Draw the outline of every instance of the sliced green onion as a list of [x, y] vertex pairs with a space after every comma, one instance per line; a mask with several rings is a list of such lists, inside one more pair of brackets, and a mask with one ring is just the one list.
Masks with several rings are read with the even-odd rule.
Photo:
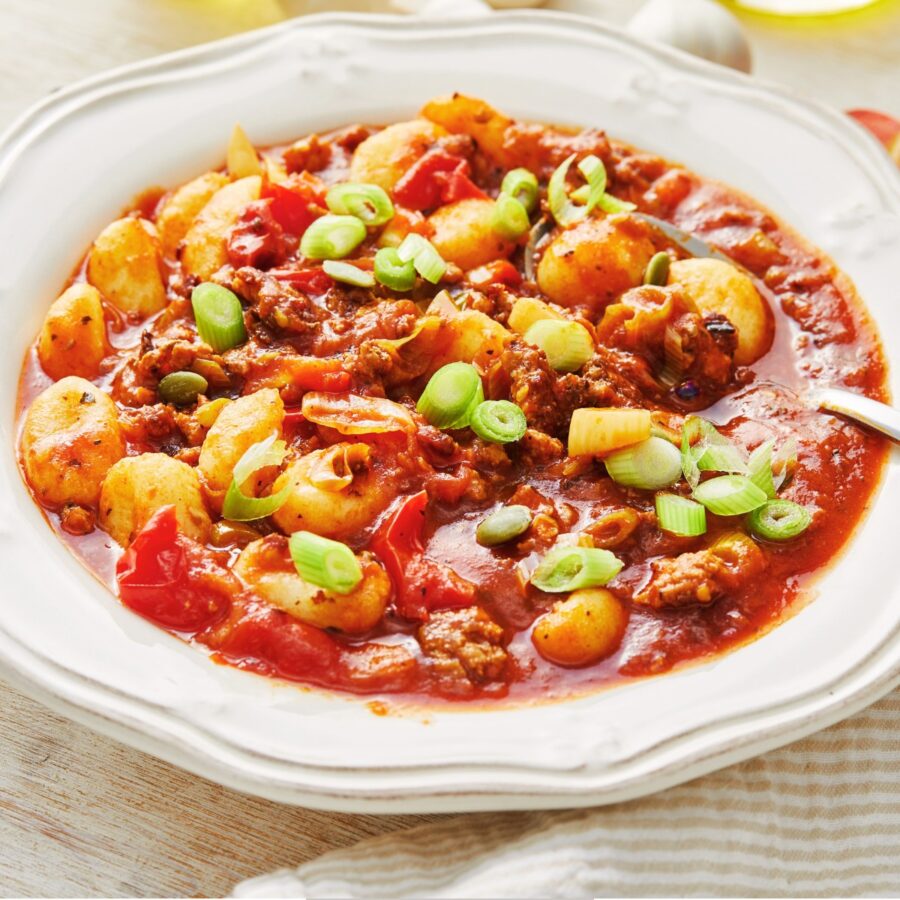
[[337, 281], [360, 287], [373, 287], [375, 283], [375, 278], [372, 272], [360, 268], [349, 263], [333, 260], [324, 260], [322, 267], [323, 271], [332, 278]]
[[658, 524], [661, 529], [670, 533], [681, 536], [696, 536], [704, 534], [707, 530], [705, 506], [695, 501], [672, 493], [661, 493], [656, 496], [655, 505]]
[[366, 239], [367, 233], [365, 224], [358, 217], [347, 215], [324, 215], [312, 222], [304, 233], [300, 245], [301, 252], [305, 257], [318, 260], [343, 258], [347, 256]]
[[624, 564], [612, 553], [606, 549], [578, 547], [558, 547], [549, 551], [534, 571], [530, 579], [532, 584], [542, 591], [555, 593], [572, 591], [606, 584], [620, 572]]
[[569, 194], [566, 187], [567, 174], [576, 154], [572, 154], [553, 173], [548, 184], [547, 200], [551, 212], [557, 223], [565, 227], [581, 220], [587, 216], [597, 207], [609, 213], [616, 213], [630, 211], [636, 209], [635, 204], [620, 200], [606, 193], [607, 175], [604, 165], [598, 157], [591, 155], [582, 160], [577, 166], [588, 183]]
[[772, 455], [774, 447], [774, 440], [768, 440], [758, 446], [751, 454], [748, 461], [747, 470], [748, 477], [762, 490], [766, 493], [767, 497], [773, 498], [777, 495], [772, 470]]
[[412, 260], [402, 261], [396, 248], [384, 247], [377, 252], [374, 259], [374, 275], [378, 282], [395, 291], [404, 292], [411, 290], [415, 286], [416, 278], [416, 273], [414, 264]]
[[607, 193], [604, 193], [599, 202], [599, 207], [609, 214], [613, 214], [629, 212], [633, 211], [637, 208], [636, 204], [629, 201], [622, 200]]
[[614, 452], [605, 457], [603, 461], [611, 478], [620, 485], [648, 490], [655, 490], [670, 486], [680, 479], [682, 474], [681, 457], [679, 450], [668, 441], [660, 437], [651, 437], [641, 442]]
[[530, 526], [533, 516], [532, 510], [523, 505], [512, 505], [501, 507], [482, 521], [476, 529], [476, 541], [483, 546], [492, 547], [505, 543], [523, 534]]
[[588, 184], [588, 192], [583, 215], [589, 215], [597, 205], [601, 203], [607, 186], [607, 172], [601, 160], [594, 155], [590, 155], [579, 162], [578, 167]]
[[321, 587], [330, 592], [343, 595], [350, 593], [362, 580], [362, 571], [358, 560], [350, 548], [341, 542], [325, 538], [311, 532], [299, 531], [293, 533], [289, 540], [289, 550], [297, 572], [306, 582]]
[[555, 319], [542, 319], [529, 326], [524, 336], [525, 341], [538, 347], [544, 352], [550, 365], [554, 370], [562, 372], [573, 372], [581, 368], [594, 354], [594, 341], [589, 331], [580, 323]]
[[648, 285], [663, 286], [667, 284], [671, 260], [669, 254], [665, 252], [657, 252], [650, 260], [645, 271], [643, 279], [643, 284]]
[[797, 444], [794, 438], [790, 438], [781, 445], [774, 453], [772, 459], [772, 467], [775, 489], [779, 491], [792, 476], [798, 462]]
[[208, 381], [197, 373], [190, 371], [180, 371], [168, 374], [160, 380], [157, 388], [160, 399], [165, 403], [169, 403], [178, 406], [187, 406], [196, 402], [198, 395], [205, 393], [208, 388]]
[[275, 494], [265, 497], [249, 497], [243, 493], [241, 486], [258, 470], [272, 466], [280, 466], [286, 453], [286, 444], [273, 433], [269, 438], [254, 444], [244, 453], [233, 470], [233, 477], [225, 497], [222, 509], [223, 518], [235, 521], [250, 521], [271, 515], [283, 505], [290, 495], [291, 485], [287, 484]]
[[501, 184], [501, 192], [518, 200], [529, 214], [535, 210], [538, 198], [538, 180], [532, 172], [524, 168], [516, 168], [507, 173]]
[[509, 194], [501, 192], [494, 204], [490, 221], [491, 228], [498, 234], [506, 238], [515, 240], [527, 232], [531, 226], [527, 211], [521, 202]]
[[738, 474], [747, 474], [747, 463], [740, 449], [732, 443], [712, 443], [706, 444], [703, 438], [699, 446], [693, 449], [699, 471], [711, 471]]
[[722, 516], [739, 515], [753, 511], [764, 504], [767, 500], [765, 492], [744, 475], [722, 475], [701, 483], [693, 490], [693, 497], [705, 506], [709, 511]]
[[550, 211], [557, 223], [564, 227], [579, 221], [587, 215], [585, 208], [577, 205], [571, 200], [567, 192], [566, 179], [570, 167], [577, 154], [572, 154], [554, 170], [548, 183], [547, 194], [547, 200]]
[[740, 474], [747, 474], [747, 466], [742, 453], [729, 439], [719, 433], [712, 423], [698, 416], [689, 416], [684, 423], [681, 442], [682, 466], [685, 478], [692, 489], [698, 486], [701, 471], [719, 471]]
[[476, 435], [486, 441], [503, 444], [521, 440], [527, 428], [527, 422], [524, 412], [514, 403], [504, 400], [484, 401], [475, 408], [471, 415], [469, 425]]
[[246, 341], [247, 337], [243, 319], [243, 311], [240, 300], [233, 292], [222, 286], [209, 282], [204, 282], [194, 288], [190, 297], [199, 335], [216, 353], [220, 353]]
[[747, 518], [747, 524], [752, 533], [765, 540], [774, 541], [786, 541], [795, 538], [807, 530], [812, 520], [812, 516], [806, 508], [787, 499], [770, 500], [750, 513]]
[[461, 428], [467, 426], [476, 407], [484, 400], [483, 387], [480, 375], [474, 367], [465, 362], [456, 362], [444, 366], [432, 375], [417, 404], [417, 411], [423, 415], [430, 424], [438, 428]]
[[446, 263], [431, 243], [419, 234], [413, 232], [407, 235], [397, 249], [399, 257], [402, 262], [412, 261], [417, 272], [428, 281], [433, 284], [438, 283], [446, 272]]
[[383, 225], [394, 217], [394, 207], [387, 193], [379, 185], [359, 183], [342, 183], [332, 187], [326, 195], [325, 201], [330, 211], [336, 214], [355, 216], [371, 227]]

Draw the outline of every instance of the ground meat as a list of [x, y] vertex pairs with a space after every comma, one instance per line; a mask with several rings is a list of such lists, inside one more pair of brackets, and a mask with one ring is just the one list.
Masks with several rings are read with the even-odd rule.
[[74, 535], [84, 535], [89, 533], [95, 528], [95, 512], [89, 508], [74, 504], [66, 504], [60, 512], [60, 525], [65, 532]]
[[441, 679], [459, 683], [480, 684], [501, 678], [507, 662], [508, 654], [502, 645], [503, 631], [481, 607], [473, 606], [459, 609], [434, 612], [418, 630], [417, 635], [420, 644], [433, 669]]
[[326, 313], [307, 296], [273, 276], [251, 267], [243, 267], [234, 272], [230, 287], [248, 302], [258, 318], [271, 328], [279, 329], [292, 334], [304, 334], [317, 330], [320, 321]]
[[712, 546], [703, 550], [655, 560], [651, 565], [651, 576], [646, 585], [634, 594], [632, 602], [657, 608], [668, 607], [679, 607], [695, 603], [707, 604], [738, 589], [760, 575], [765, 567], [765, 555], [758, 545], [746, 536], [735, 534], [719, 541]]
[[327, 141], [314, 133], [297, 141], [284, 151], [283, 158], [288, 172], [295, 173], [304, 171], [317, 172], [326, 167], [332, 159], [332, 145]]

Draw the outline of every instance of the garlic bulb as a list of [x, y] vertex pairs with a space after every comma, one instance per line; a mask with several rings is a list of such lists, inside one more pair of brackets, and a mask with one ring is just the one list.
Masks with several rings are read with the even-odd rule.
[[749, 44], [736, 18], [714, 0], [649, 0], [628, 23], [628, 30], [638, 36], [664, 43], [713, 62], [745, 72], [750, 72], [752, 63]]

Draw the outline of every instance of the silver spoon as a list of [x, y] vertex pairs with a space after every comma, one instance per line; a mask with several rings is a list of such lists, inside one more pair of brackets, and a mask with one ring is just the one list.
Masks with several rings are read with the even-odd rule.
[[[829, 388], [815, 392], [808, 397], [808, 402], [811, 406], [838, 414], [874, 429], [896, 442], [900, 442], [900, 412], [888, 405], [859, 394], [839, 389]], [[657, 217], [634, 211], [633, 216], [642, 219], [664, 234], [669, 240], [694, 257], [707, 257], [734, 263], [728, 257], [699, 238]]]

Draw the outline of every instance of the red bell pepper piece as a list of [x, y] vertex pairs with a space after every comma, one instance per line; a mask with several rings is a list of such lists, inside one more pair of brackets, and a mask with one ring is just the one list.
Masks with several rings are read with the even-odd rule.
[[273, 215], [271, 198], [249, 203], [230, 232], [227, 245], [228, 260], [234, 267], [251, 266], [256, 268], [267, 269], [280, 263], [296, 249], [296, 238], [287, 234]]
[[459, 576], [447, 566], [426, 557], [423, 539], [427, 494], [424, 490], [405, 500], [372, 542], [372, 549], [380, 557], [392, 579], [395, 591], [395, 608], [400, 615], [410, 619], [424, 619], [431, 610], [470, 606], [475, 602], [476, 592], [475, 585]]
[[511, 287], [515, 287], [521, 284], [522, 280], [521, 274], [512, 263], [504, 259], [499, 259], [471, 270], [467, 274], [467, 280], [475, 286], [486, 286], [492, 284], [501, 284]]
[[278, 279], [287, 283], [306, 294], [319, 295], [325, 294], [336, 282], [320, 268], [312, 268], [292, 271], [278, 270], [273, 270], [269, 273]]
[[166, 506], [157, 511], [147, 522], [117, 564], [116, 573], [120, 597], [124, 605], [163, 627], [183, 632], [196, 633], [220, 621], [230, 610], [232, 594], [236, 586], [230, 573], [216, 562], [210, 551], [179, 531], [174, 506]]
[[281, 677], [326, 683], [334, 676], [334, 671], [340, 664], [340, 648], [334, 639], [318, 628], [302, 622], [281, 611], [266, 605], [251, 605], [216, 646], [217, 650], [227, 657], [237, 660], [255, 660]]
[[410, 167], [394, 188], [394, 197], [399, 204], [409, 209], [418, 210], [428, 209], [467, 198], [487, 198], [486, 194], [468, 178], [469, 166], [467, 161], [438, 149], [429, 151]]
[[272, 214], [282, 227], [292, 234], [301, 236], [314, 219], [320, 215], [324, 202], [323, 185], [319, 181], [303, 174], [293, 175], [282, 182], [266, 181], [261, 190], [261, 198], [272, 198]]

